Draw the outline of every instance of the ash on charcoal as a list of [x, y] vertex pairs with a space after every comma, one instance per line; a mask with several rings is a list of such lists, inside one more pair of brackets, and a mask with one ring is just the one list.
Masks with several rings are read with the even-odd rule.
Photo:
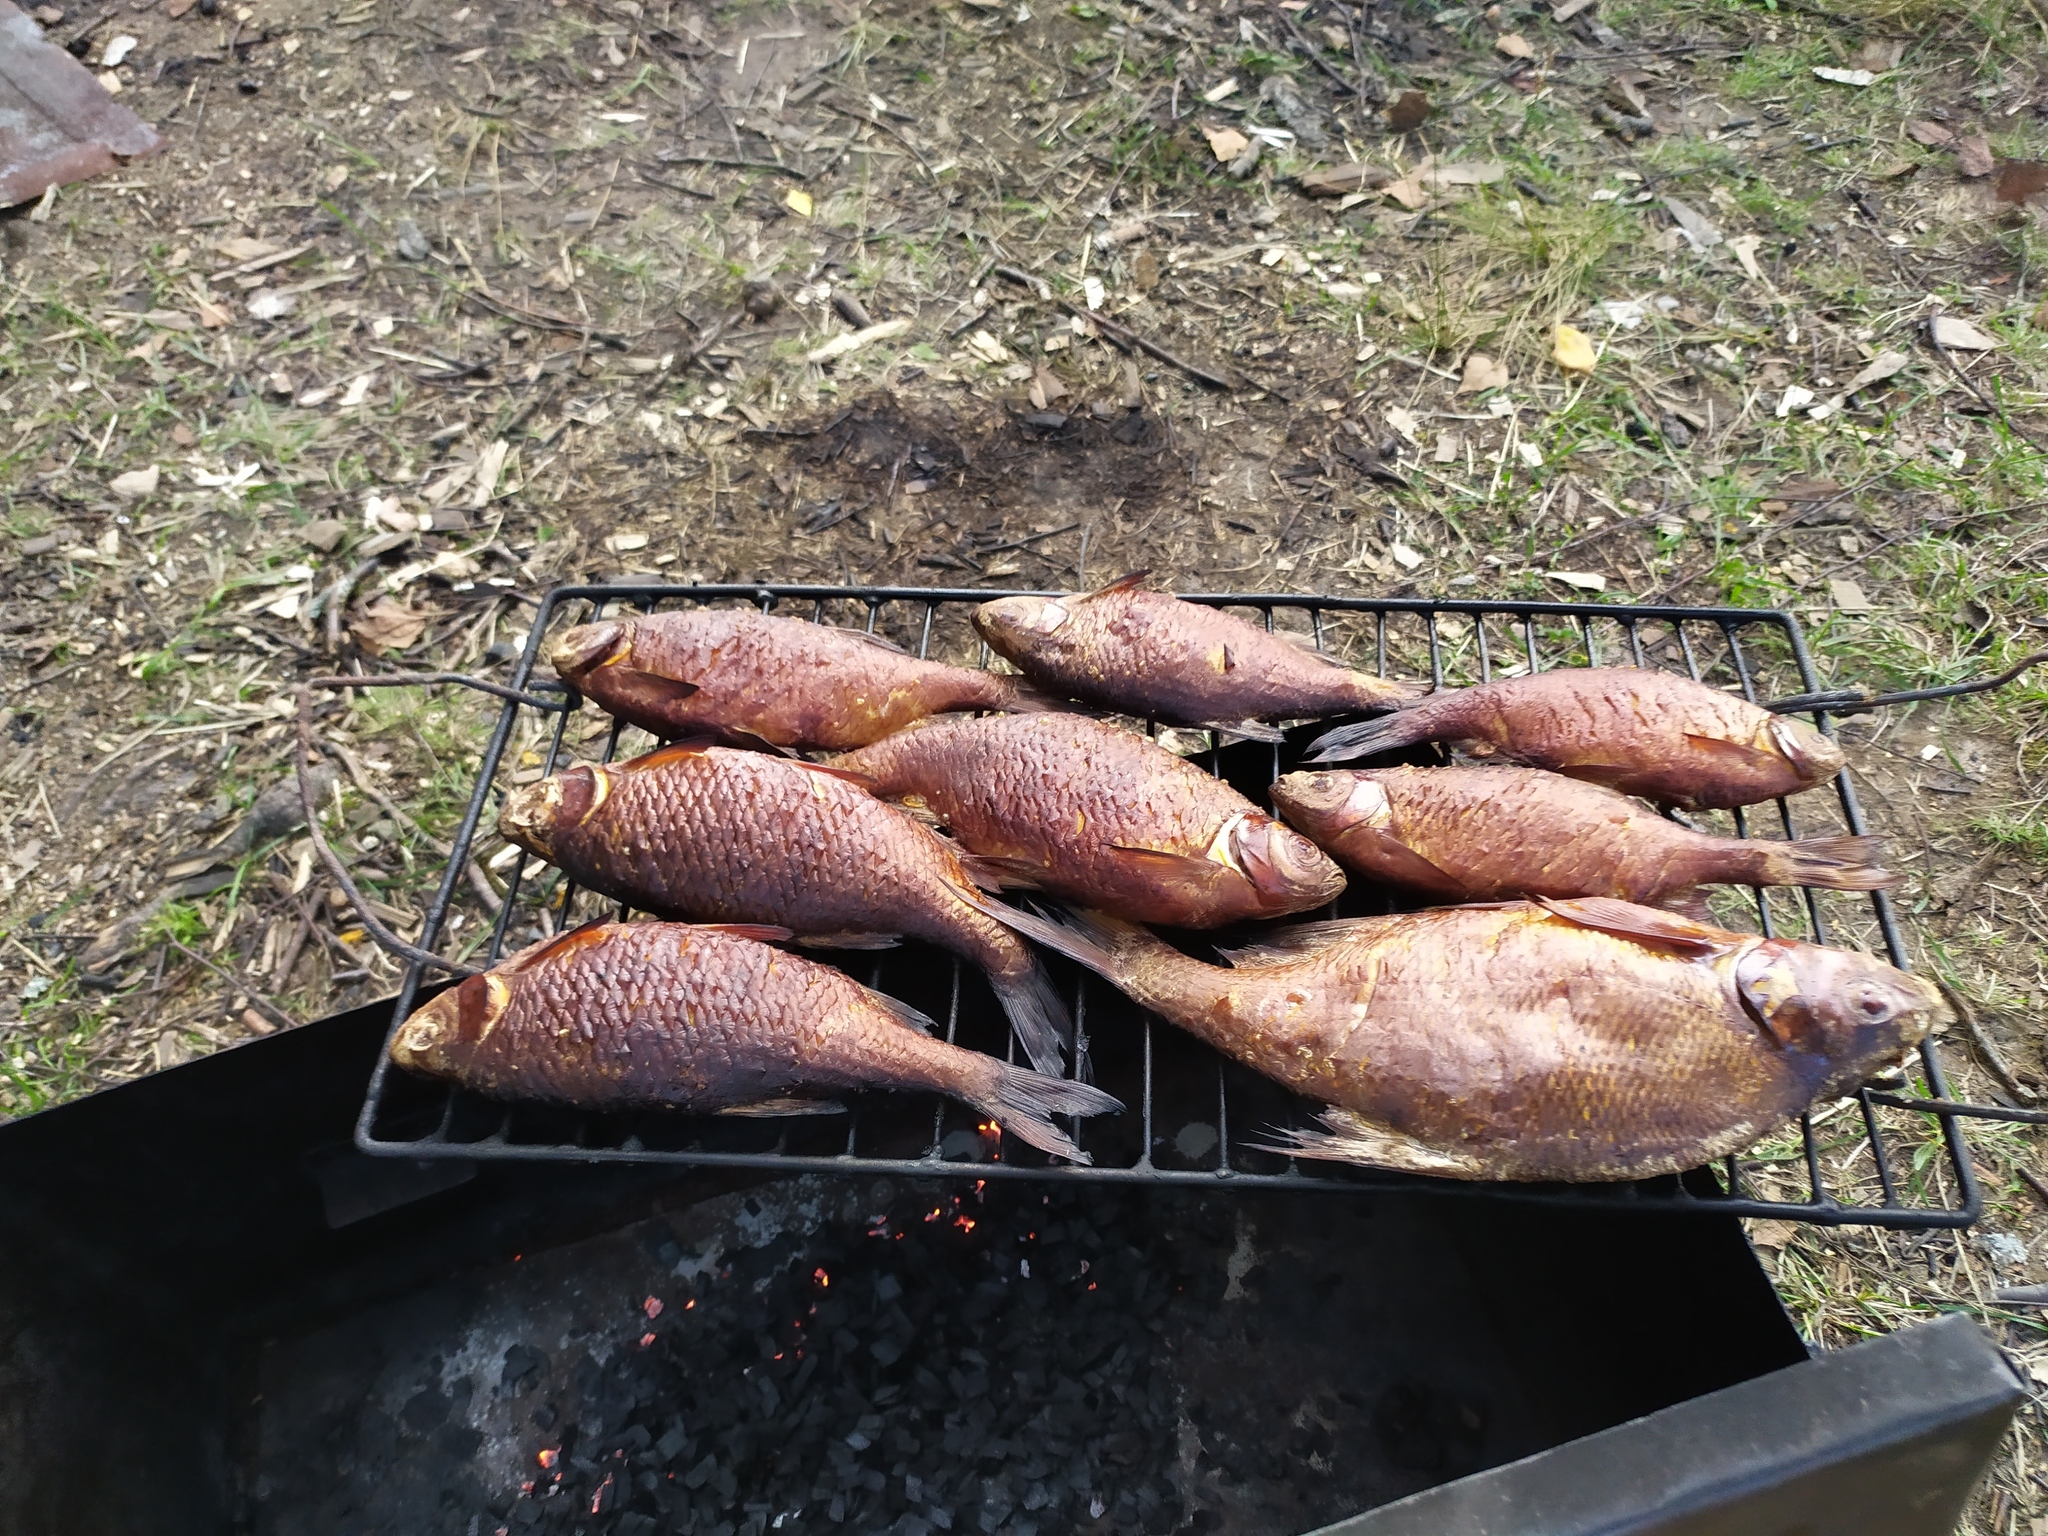
[[[295, 1536], [373, 1529], [536, 1536], [763, 1536], [764, 1532], [1019, 1536], [1301, 1532], [1541, 1445], [1527, 1405], [1478, 1386], [1499, 1343], [1442, 1232], [1388, 1204], [1110, 1190], [797, 1182], [727, 1197], [445, 1286], [279, 1348], [265, 1397], [251, 1530]], [[1444, 1354], [1445, 1333], [1470, 1337], [1468, 1352]]]

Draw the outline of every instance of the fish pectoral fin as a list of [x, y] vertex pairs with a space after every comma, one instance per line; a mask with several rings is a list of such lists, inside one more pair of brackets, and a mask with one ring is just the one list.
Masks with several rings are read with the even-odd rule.
[[881, 950], [895, 947], [901, 943], [901, 934], [844, 930], [824, 933], [803, 935], [795, 940], [798, 947], [826, 950]]
[[790, 1116], [844, 1115], [847, 1107], [839, 1101], [797, 1098], [772, 1098], [724, 1107], [711, 1112], [720, 1117], [754, 1118], [776, 1118]]
[[[1566, 760], [1559, 763], [1558, 770], [1573, 778], [1610, 787], [1628, 781], [1640, 773], [1639, 765], [1617, 764], [1594, 760]], [[1477, 757], [1492, 755], [1475, 751], [1469, 755]]]
[[1372, 843], [1374, 872], [1394, 881], [1433, 893], [1456, 895], [1465, 889], [1462, 883], [1429, 859], [1383, 829], [1353, 829], [1346, 834], [1347, 842], [1369, 837]]
[[1684, 738], [1688, 745], [1701, 752], [1723, 758], [1732, 764], [1738, 763], [1746, 767], [1776, 766], [1783, 759], [1776, 753], [1723, 738], [1687, 733]]
[[1263, 743], [1279, 744], [1285, 741], [1284, 732], [1272, 725], [1248, 718], [1235, 721], [1207, 721], [1199, 722], [1200, 727], [1226, 735]]
[[811, 762], [798, 759], [799, 765], [807, 771], [846, 782], [872, 793], [878, 789], [878, 781], [870, 775], [858, 770], [835, 766], [831, 764]]
[[1041, 864], [1023, 858], [999, 855], [974, 854], [962, 851], [956, 856], [971, 879], [984, 890], [998, 890], [1014, 888], [1041, 889], [1047, 872]]
[[1746, 937], [1685, 916], [1608, 897], [1589, 897], [1563, 900], [1536, 896], [1535, 903], [1562, 920], [1645, 943], [1677, 949], [1688, 954], [1703, 955], [1726, 951], [1747, 942]]
[[777, 943], [789, 941], [794, 937], [792, 929], [776, 925], [743, 923], [705, 923], [690, 925], [700, 930], [720, 933], [727, 936], [754, 940], [766, 943]]
[[1205, 856], [1127, 845], [1111, 844], [1106, 847], [1130, 872], [1173, 888], [1205, 893], [1219, 877], [1236, 872], [1225, 865]]
[[1136, 589], [1149, 577], [1149, 569], [1142, 569], [1126, 574], [1107, 584], [1083, 595], [1073, 601], [1086, 601]]
[[1495, 1171], [1475, 1155], [1430, 1146], [1407, 1134], [1344, 1108], [1325, 1108], [1318, 1117], [1326, 1129], [1322, 1131], [1294, 1128], [1275, 1131], [1278, 1140], [1262, 1149], [1301, 1156], [1434, 1176], [1476, 1180], [1496, 1177]]
[[619, 664], [607, 669], [611, 676], [622, 680], [631, 678], [633, 686], [656, 702], [682, 702], [701, 690], [698, 684], [645, 671], [626, 664]]
[[1252, 967], [1276, 965], [1300, 960], [1356, 938], [1368, 936], [1389, 921], [1383, 917], [1366, 917], [1297, 924], [1263, 933], [1260, 941], [1237, 948], [1218, 948], [1217, 952], [1233, 967]]
[[903, 1024], [926, 1035], [936, 1035], [937, 1026], [934, 1020], [919, 1010], [900, 1000], [864, 986], [861, 990], [867, 995], [868, 1000]]

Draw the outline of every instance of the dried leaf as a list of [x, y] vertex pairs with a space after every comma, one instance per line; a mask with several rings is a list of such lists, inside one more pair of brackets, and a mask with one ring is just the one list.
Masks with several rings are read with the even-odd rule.
[[1205, 136], [1215, 159], [1220, 163], [1229, 164], [1245, 151], [1250, 142], [1246, 136], [1231, 128], [1204, 129]]
[[1812, 72], [1818, 79], [1858, 87], [1867, 87], [1875, 83], [1878, 74], [1866, 69], [1846, 69], [1827, 67], [1815, 67]]
[[298, 296], [292, 293], [266, 288], [260, 288], [249, 295], [246, 301], [247, 310], [252, 317], [259, 320], [270, 321], [282, 318], [294, 312], [298, 305]]
[[790, 189], [785, 194], [784, 205], [801, 217], [808, 218], [812, 216], [814, 209], [813, 199], [810, 194], [800, 189]]
[[1429, 165], [1419, 168], [1414, 174], [1415, 179], [1425, 186], [1479, 185], [1490, 184], [1503, 180], [1506, 175], [1506, 166], [1500, 161], [1473, 161], [1444, 165]]
[[1507, 366], [1482, 353], [1474, 352], [1465, 359], [1461, 381], [1453, 393], [1459, 394], [1507, 387], [1510, 381]]
[[417, 642], [425, 631], [430, 615], [410, 609], [390, 596], [380, 595], [367, 605], [358, 609], [349, 622], [350, 632], [363, 649], [379, 656], [401, 652]]
[[217, 243], [214, 249], [234, 263], [241, 264], [277, 254], [281, 248], [272, 243], [244, 236], [237, 236]]
[[1495, 47], [1498, 52], [1511, 58], [1526, 59], [1533, 58], [1536, 50], [1525, 38], [1515, 33], [1505, 33], [1496, 38]]
[[978, 359], [993, 366], [1009, 362], [1011, 358], [1010, 352], [986, 329], [974, 331], [967, 339], [965, 345], [968, 352]]
[[1906, 46], [1902, 40], [1873, 38], [1865, 41], [1849, 55], [1845, 62], [1853, 69], [1870, 71], [1881, 74], [1897, 67], [1901, 60]]
[[1573, 326], [1560, 323], [1555, 327], [1553, 355], [1558, 365], [1565, 371], [1590, 374], [1596, 366], [1597, 355], [1590, 338]]
[[1384, 416], [1389, 426], [1410, 442], [1419, 445], [1419, 420], [1412, 411], [1400, 406], [1395, 406], [1385, 409]]
[[1755, 281], [1764, 281], [1764, 276], [1756, 261], [1756, 253], [1762, 243], [1761, 237], [1754, 235], [1746, 235], [1726, 241], [1728, 248], [1737, 258], [1748, 277]]
[[1830, 595], [1836, 609], [1844, 614], [1858, 614], [1872, 612], [1874, 607], [1857, 582], [1844, 578], [1830, 578], [1828, 584]]
[[1605, 576], [1597, 573], [1570, 571], [1554, 571], [1549, 573], [1551, 579], [1575, 589], [1593, 592], [1604, 592], [1608, 583]]
[[1592, 6], [1597, 0], [1561, 0], [1552, 6], [1552, 19], [1559, 24], [1567, 22]]
[[1961, 138], [1956, 144], [1958, 171], [1964, 178], [1973, 179], [1989, 176], [1995, 168], [1995, 160], [1987, 138], [1980, 134]]
[[1384, 166], [1352, 161], [1307, 172], [1297, 178], [1297, 185], [1307, 195], [1321, 197], [1341, 196], [1357, 191], [1385, 187], [1393, 178], [1391, 172]]
[[1690, 244], [1698, 251], [1706, 251], [1725, 240], [1722, 232], [1694, 208], [1679, 199], [1667, 197], [1663, 200], [1665, 206]]
[[2008, 161], [1999, 167], [1996, 194], [1999, 200], [2016, 205], [2024, 204], [2029, 198], [2048, 190], [2048, 163], [2036, 161]]
[[127, 472], [115, 477], [109, 484], [109, 489], [116, 495], [125, 499], [138, 500], [154, 494], [158, 488], [161, 477], [161, 467], [153, 464], [144, 469]]
[[1396, 99], [1385, 111], [1389, 130], [1398, 133], [1407, 132], [1419, 127], [1432, 115], [1433, 109], [1427, 95], [1421, 91], [1409, 90]]
[[1412, 175], [1389, 183], [1381, 189], [1385, 195], [1411, 211], [1420, 209], [1431, 201], [1430, 195]]
[[470, 507], [480, 509], [486, 507], [495, 494], [509, 454], [510, 445], [505, 439], [496, 439], [479, 454], [470, 500]]
[[1904, 124], [1907, 135], [1924, 146], [1936, 148], [1955, 143], [1956, 135], [1946, 127], [1927, 119], [1913, 119]]
[[1944, 315], [1935, 317], [1931, 327], [1933, 339], [1938, 345], [1951, 350], [1986, 351], [1998, 348], [2003, 344], [1968, 321]]
[[1808, 502], [1825, 501], [1842, 494], [1844, 487], [1835, 480], [1827, 478], [1788, 480], [1777, 486], [1771, 494], [1777, 500], [1788, 502], [1801, 501]]
[[1853, 394], [1869, 385], [1891, 377], [1910, 364], [1911, 359], [1906, 353], [1895, 351], [1885, 351], [1872, 361], [1851, 380], [1844, 390], [1844, 394]]

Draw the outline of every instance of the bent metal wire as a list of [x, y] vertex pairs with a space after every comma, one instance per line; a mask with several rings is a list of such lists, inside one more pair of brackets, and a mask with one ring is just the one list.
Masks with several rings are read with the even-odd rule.
[[[1982, 1199], [1957, 1117], [2008, 1112], [1953, 1102], [1935, 1041], [1923, 1043], [1913, 1072], [1812, 1112], [1779, 1136], [1710, 1168], [1622, 1185], [1538, 1186], [1475, 1184], [1293, 1159], [1266, 1148], [1275, 1127], [1308, 1124], [1314, 1107], [1156, 1020], [1099, 980], [1055, 960], [1078, 1024], [1075, 1067], [1125, 1103], [1125, 1114], [1082, 1122], [1073, 1130], [1094, 1165], [1057, 1164], [997, 1134], [950, 1101], [865, 1093], [820, 1113], [754, 1118], [656, 1112], [598, 1113], [495, 1103], [376, 1063], [356, 1133], [362, 1151], [391, 1157], [651, 1163], [857, 1174], [1486, 1194], [1561, 1205], [1725, 1214], [1904, 1229], [1963, 1228], [1977, 1219]], [[1820, 687], [1795, 617], [1765, 610], [1208, 593], [1190, 600], [1243, 611], [1378, 671], [1428, 676], [1439, 687], [1567, 665], [1625, 664], [1673, 669], [1761, 700]], [[425, 915], [422, 946], [482, 962], [607, 909], [536, 859], [520, 856], [489, 934], [455, 943], [448, 912], [484, 820], [510, 786], [553, 771], [601, 736], [600, 760], [654, 745], [567, 695], [558, 712], [507, 702], [489, 742], [441, 884]], [[989, 663], [965, 616], [1001, 591], [863, 587], [617, 585], [558, 587], [543, 600], [511, 684], [543, 694], [561, 685], [532, 678], [549, 634], [599, 613], [693, 605], [740, 605], [877, 632], [918, 653], [969, 665]], [[1017, 1059], [1016, 1046], [980, 974], [946, 954], [908, 942], [897, 951], [836, 957], [865, 981], [943, 1019], [949, 1040]], [[1907, 960], [1887, 893], [1725, 892], [1716, 914], [1728, 926], [1878, 949], [1903, 968]], [[1847, 774], [1827, 791], [1727, 814], [1717, 827], [1747, 837], [1766, 818], [1786, 837], [1867, 830]], [[1309, 728], [1284, 746], [1175, 740], [1254, 798], [1298, 755]], [[1395, 910], [1394, 893], [1355, 884], [1336, 910], [1343, 916]], [[392, 1028], [411, 1013], [430, 978], [416, 966], [406, 973]]]

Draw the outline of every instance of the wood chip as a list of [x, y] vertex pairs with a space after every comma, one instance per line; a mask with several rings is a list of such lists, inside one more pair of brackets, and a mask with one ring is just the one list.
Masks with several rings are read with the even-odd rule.
[[1336, 197], [1363, 190], [1383, 188], [1393, 179], [1392, 172], [1382, 165], [1352, 161], [1307, 172], [1297, 178], [1297, 186], [1307, 195], [1319, 197]]

